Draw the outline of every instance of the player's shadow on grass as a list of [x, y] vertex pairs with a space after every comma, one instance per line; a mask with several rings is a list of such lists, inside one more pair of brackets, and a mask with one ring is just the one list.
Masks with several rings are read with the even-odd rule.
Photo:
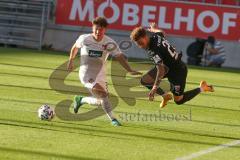
[[[18, 149], [6, 147], [2, 147], [0, 146], [1, 153], [2, 152], [7, 152], [8, 154], [8, 158], [11, 158], [11, 156], [16, 157], [13, 155], [17, 154], [26, 155], [24, 156], [29, 155], [29, 156], [36, 155], [42, 157], [44, 157], [48, 159], [50, 159], [50, 157], [56, 159], [54, 158], [58, 159], [62, 159], [62, 158], [70, 160], [78, 160], [82, 159], [87, 160], [104, 160], [102, 159], [98, 159], [100, 158], [94, 159], [96, 158], [91, 158], [79, 156], [72, 156], [63, 154], [59, 154], [47, 152], [34, 150], [20, 149], [19, 147]], [[14, 154], [11, 154], [10, 155], [9, 157], [9, 154], [9, 153], [12, 153]]]

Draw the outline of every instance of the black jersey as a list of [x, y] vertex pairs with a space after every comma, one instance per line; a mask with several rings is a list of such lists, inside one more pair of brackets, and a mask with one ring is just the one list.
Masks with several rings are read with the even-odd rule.
[[170, 71], [174, 69], [179, 66], [182, 62], [181, 63], [181, 58], [182, 54], [177, 53], [175, 48], [166, 40], [164, 35], [160, 32], [156, 33], [149, 33], [150, 35], [150, 42], [148, 50], [147, 48], [149, 58], [152, 60], [155, 65], [162, 63], [169, 68], [169, 72]]

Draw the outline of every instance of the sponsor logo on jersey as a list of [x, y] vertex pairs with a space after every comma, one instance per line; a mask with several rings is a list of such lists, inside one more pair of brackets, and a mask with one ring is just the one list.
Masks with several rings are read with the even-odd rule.
[[103, 51], [90, 50], [88, 51], [89, 57], [102, 57]]

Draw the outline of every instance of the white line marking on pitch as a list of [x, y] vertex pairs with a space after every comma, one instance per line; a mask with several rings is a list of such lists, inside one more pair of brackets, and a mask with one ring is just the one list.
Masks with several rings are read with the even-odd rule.
[[214, 152], [227, 148], [238, 145], [240, 144], [240, 140], [237, 140], [233, 141], [229, 143], [223, 144], [213, 147], [209, 148], [205, 150], [204, 150], [191, 154], [190, 155], [174, 159], [177, 160], [191, 160], [195, 158], [199, 157], [206, 154]]

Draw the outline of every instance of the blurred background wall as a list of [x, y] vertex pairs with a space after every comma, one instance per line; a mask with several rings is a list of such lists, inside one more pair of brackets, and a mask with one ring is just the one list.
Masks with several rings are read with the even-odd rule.
[[[55, 25], [51, 25], [47, 30], [45, 35], [44, 42], [46, 44], [52, 44], [54, 49], [62, 51], [69, 51], [79, 35], [91, 32], [91, 28], [87, 27], [71, 27]], [[240, 42], [226, 41], [221, 41], [223, 44], [225, 48], [226, 52], [226, 57], [227, 55], [226, 61], [223, 66], [228, 67], [240, 68]], [[176, 46], [176, 47], [179, 51], [183, 51], [183, 60], [186, 62], [187, 59], [186, 50], [189, 44], [195, 41], [195, 37], [188, 37], [178, 36], [168, 35], [168, 36], [169, 41], [173, 43], [172, 44]], [[108, 30], [107, 34], [111, 37], [117, 42], [126, 41], [124, 40], [130, 41], [129, 35], [130, 33], [129, 31], [109, 30]], [[126, 50], [124, 50], [124, 52], [128, 57], [139, 58], [145, 59], [147, 56], [144, 50], [137, 48], [134, 44], [133, 46]]]

